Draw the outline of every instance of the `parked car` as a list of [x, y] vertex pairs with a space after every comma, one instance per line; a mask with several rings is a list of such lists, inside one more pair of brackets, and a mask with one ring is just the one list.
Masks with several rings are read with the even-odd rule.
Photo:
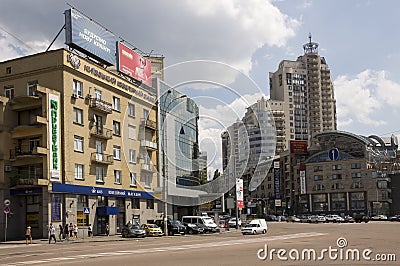
[[309, 219], [309, 215], [301, 215], [300, 217], [299, 215], [300, 222], [303, 223], [307, 223]]
[[184, 223], [183, 223], [186, 227], [186, 232], [189, 234], [199, 234], [204, 233], [204, 226], [200, 225], [201, 224]]
[[386, 221], [388, 219], [386, 215], [374, 215], [376, 216], [372, 216], [371, 219], [371, 220], [378, 221]]
[[218, 227], [221, 228], [229, 229], [229, 225], [227, 220], [223, 219], [219, 221]]
[[144, 230], [145, 230], [147, 236], [162, 236], [163, 234], [163, 233], [160, 227], [159, 227], [155, 224], [142, 224], [141, 228]]
[[273, 215], [266, 215], [265, 220], [268, 221], [278, 221], [278, 220], [277, 216]]
[[[167, 234], [163, 233], [166, 235], [172, 235], [179, 234], [184, 235], [186, 232], [186, 228], [180, 221], [176, 220], [167, 220]], [[164, 221], [162, 220], [156, 220], [155, 223], [158, 226], [164, 231]]]
[[359, 223], [363, 222], [368, 223], [370, 219], [367, 215], [359, 214], [357, 214], [354, 219], [355, 219], [356, 224], [357, 223]]
[[217, 226], [211, 217], [207, 216], [183, 216], [182, 219], [182, 223], [195, 223], [195, 224], [199, 223], [204, 225], [206, 229], [207, 232], [217, 232]]
[[318, 223], [318, 216], [316, 215], [310, 215], [309, 217], [308, 215], [307, 222], [310, 223]]
[[[232, 218], [231, 218], [228, 223], [229, 225], [229, 227], [236, 227], [236, 217]], [[242, 226], [242, 222], [240, 218], [238, 218], [238, 226], [240, 227]]]
[[289, 216], [286, 221], [289, 222], [300, 222], [301, 221], [300, 218], [299, 218], [294, 215], [293, 216]]
[[252, 220], [251, 222], [241, 229], [241, 231], [243, 235], [248, 234], [254, 234], [263, 233], [263, 234], [267, 233], [268, 228], [265, 219], [255, 219], [257, 220]]
[[334, 214], [330, 214], [325, 216], [326, 222], [341, 223], [345, 221], [344, 218], [343, 218], [338, 215]]
[[353, 217], [349, 215], [345, 215], [343, 218], [345, 223], [354, 223], [355, 221], [355, 219]]
[[122, 230], [122, 236], [123, 238], [130, 237], [139, 237], [144, 238], [146, 235], [146, 231], [142, 229], [139, 225], [127, 224], [129, 225], [125, 225]]
[[388, 217], [388, 221], [399, 221], [400, 223], [400, 215], [396, 215]]

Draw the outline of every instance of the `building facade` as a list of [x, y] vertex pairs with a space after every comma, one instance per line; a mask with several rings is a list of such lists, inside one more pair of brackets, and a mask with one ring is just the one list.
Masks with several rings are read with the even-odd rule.
[[325, 59], [318, 54], [318, 43], [312, 42], [310, 37], [310, 41], [303, 46], [304, 50], [304, 55], [298, 57], [296, 61], [283, 60], [280, 63], [277, 71], [269, 73], [270, 95], [271, 100], [276, 100], [284, 102], [285, 126], [285, 137], [286, 141], [293, 140], [307, 140], [310, 144], [313, 134], [327, 130], [336, 130], [337, 126], [336, 119], [336, 103], [334, 95], [334, 89], [330, 71]]
[[143, 223], [160, 218], [158, 203], [152, 195], [157, 184], [156, 172], [157, 168], [157, 110], [155, 106], [157, 91], [150, 87], [112, 72], [103, 67], [64, 49], [60, 49], [2, 62], [0, 64], [0, 87], [3, 91], [0, 97], [0, 180], [2, 188], [0, 198], [11, 200], [11, 220], [16, 222], [9, 223], [9, 238], [18, 238], [23, 227], [31, 226], [34, 238], [47, 237], [47, 225], [51, 222], [57, 226], [72, 223], [83, 229], [91, 223], [95, 234], [104, 234], [108, 224], [111, 235], [120, 232], [123, 225], [129, 221]]

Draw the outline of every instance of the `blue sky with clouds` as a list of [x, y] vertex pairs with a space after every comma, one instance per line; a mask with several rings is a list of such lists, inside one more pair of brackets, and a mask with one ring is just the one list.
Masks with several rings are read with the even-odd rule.
[[[268, 95], [268, 72], [274, 72], [282, 59], [294, 60], [303, 53], [302, 46], [307, 41], [310, 31], [314, 42], [319, 42], [319, 54], [325, 57], [333, 75], [337, 103], [338, 129], [365, 135], [375, 134], [382, 136], [392, 132], [400, 135], [400, 125], [397, 118], [400, 112], [400, 77], [399, 73], [400, 51], [400, 38], [398, 34], [400, 2], [395, 0], [352, 0], [319, 1], [305, 0], [231, 0], [211, 1], [191, 0], [187, 1], [169, 0], [130, 1], [126, 0], [108, 1], [86, 1], [70, 0], [70, 4], [81, 10], [112, 31], [144, 51], [164, 54], [167, 66], [186, 61], [203, 59], [222, 62], [239, 70], [240, 74], [232, 76], [230, 70], [198, 70], [206, 73], [210, 80], [225, 79], [224, 83], [240, 85], [241, 101], [217, 88], [186, 88], [185, 93], [192, 97], [212, 96], [223, 100], [224, 104], [214, 106], [205, 104], [199, 108], [205, 114], [213, 116], [215, 120], [231, 117], [233, 123], [238, 117], [230, 115], [233, 109], [243, 114], [247, 103], [254, 103], [262, 94]], [[61, 1], [41, 0], [32, 1], [0, 0], [0, 61], [45, 50], [64, 23], [63, 11], [69, 7]], [[220, 128], [210, 123], [200, 123], [200, 138], [219, 139]], [[52, 48], [64, 47], [63, 32]], [[247, 74], [250, 79], [244, 83], [239, 77]], [[221, 162], [215, 162], [212, 167], [219, 168]], [[258, 88], [253, 87], [252, 80]]]

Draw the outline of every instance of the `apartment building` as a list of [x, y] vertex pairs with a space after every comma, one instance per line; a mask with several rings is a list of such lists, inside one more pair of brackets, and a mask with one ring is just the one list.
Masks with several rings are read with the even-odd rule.
[[47, 237], [47, 225], [51, 222], [57, 226], [72, 223], [83, 229], [91, 223], [95, 234], [104, 234], [108, 224], [111, 235], [120, 232], [123, 225], [129, 221], [142, 223], [158, 219], [163, 216], [153, 195], [154, 189], [158, 185], [156, 174], [158, 162], [157, 147], [157, 91], [153, 88], [120, 74], [113, 72], [89, 59], [84, 58], [65, 49], [56, 50], [10, 60], [0, 63], [0, 86], [2, 90], [0, 98], [0, 198], [11, 200], [11, 210], [8, 239], [20, 237], [24, 227], [31, 226], [34, 238]]

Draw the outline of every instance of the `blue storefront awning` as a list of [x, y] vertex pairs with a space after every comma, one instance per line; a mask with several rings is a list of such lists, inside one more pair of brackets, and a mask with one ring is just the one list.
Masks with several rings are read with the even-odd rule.
[[105, 206], [100, 206], [96, 208], [96, 214], [99, 216], [118, 215], [119, 213], [119, 207]]

